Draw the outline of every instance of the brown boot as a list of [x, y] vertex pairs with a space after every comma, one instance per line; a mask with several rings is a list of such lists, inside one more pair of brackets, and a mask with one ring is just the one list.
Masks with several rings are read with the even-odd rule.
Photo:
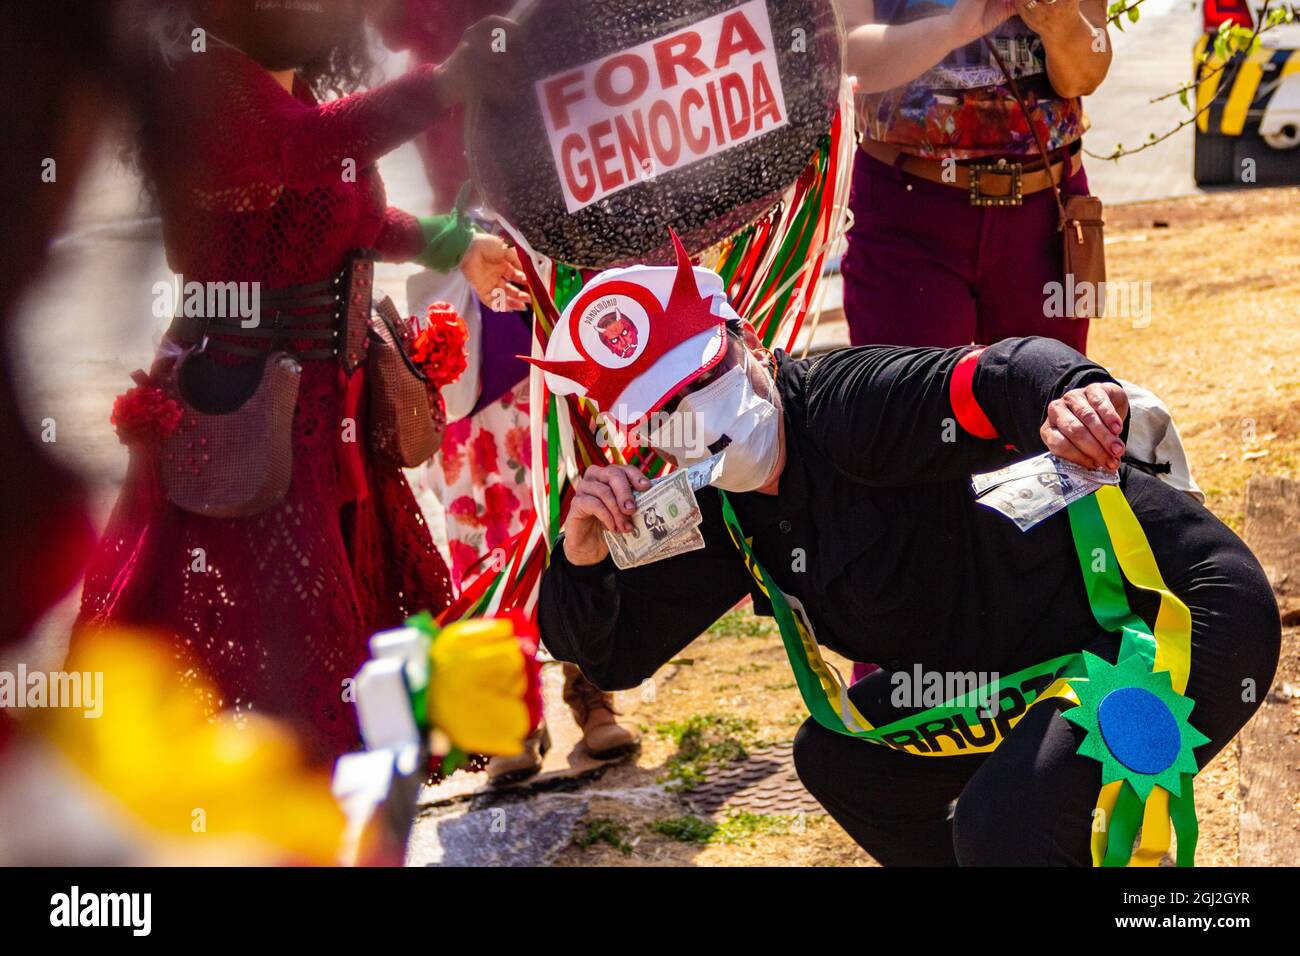
[[639, 731], [616, 722], [613, 696], [600, 690], [583, 676], [576, 666], [566, 663], [564, 667], [564, 682], [563, 699], [569, 706], [577, 723], [583, 732], [583, 742], [592, 756], [598, 759], [607, 759], [627, 753], [637, 748], [640, 738]]
[[544, 723], [526, 738], [523, 752], [513, 756], [497, 756], [490, 759], [487, 768], [490, 786], [503, 786], [523, 781], [537, 774], [542, 769], [544, 758], [552, 745], [548, 729]]

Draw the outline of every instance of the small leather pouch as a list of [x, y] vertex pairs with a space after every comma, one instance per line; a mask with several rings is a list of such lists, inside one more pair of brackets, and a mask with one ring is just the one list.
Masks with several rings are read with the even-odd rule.
[[390, 298], [385, 298], [378, 306], [370, 324], [370, 338], [367, 370], [369, 397], [369, 438], [371, 449], [403, 467], [410, 468], [424, 464], [435, 455], [441, 444], [443, 429], [436, 420], [430, 397], [427, 377], [414, 363], [408, 354], [401, 330], [401, 319]]
[[1073, 317], [1081, 319], [1092, 319], [1104, 316], [1105, 305], [1104, 284], [1106, 277], [1103, 206], [1100, 198], [1088, 195], [1064, 196], [1064, 223], [1063, 236], [1064, 266], [1067, 288], [1090, 288], [1093, 294], [1076, 298], [1076, 303], [1083, 303], [1082, 312], [1076, 304]]
[[163, 441], [161, 467], [163, 484], [169, 500], [183, 510], [215, 518], [245, 517], [262, 513], [282, 501], [289, 487], [292, 470], [292, 428], [303, 367], [296, 358], [282, 351], [268, 352], [261, 361], [235, 365], [216, 363], [209, 352], [195, 349], [184, 354], [174, 366], [171, 389], [184, 411], [179, 427]]

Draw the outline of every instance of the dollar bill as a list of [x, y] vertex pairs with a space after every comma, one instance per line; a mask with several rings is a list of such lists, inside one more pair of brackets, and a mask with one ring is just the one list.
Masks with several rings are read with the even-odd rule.
[[994, 472], [972, 476], [972, 484], [978, 503], [1006, 515], [1024, 532], [1105, 485], [1118, 483], [1118, 475], [1101, 470], [1087, 469], [1049, 454], [1043, 454]]
[[706, 542], [698, 527], [694, 527], [676, 536], [661, 548], [642, 560], [638, 566], [656, 562], [687, 553], [706, 548]]
[[971, 476], [972, 487], [978, 497], [990, 488], [1006, 482], [1034, 476], [1065, 473], [1101, 484], [1118, 484], [1118, 474], [1096, 469], [1088, 469], [1048, 453], [1043, 453], [995, 471]]
[[630, 517], [633, 527], [632, 531], [625, 533], [604, 532], [611, 555], [619, 568], [624, 569], [645, 563], [660, 550], [671, 543], [679, 535], [701, 524], [702, 515], [687, 472], [683, 469], [655, 483], [650, 489], [635, 495], [637, 510]]
[[721, 475], [724, 452], [709, 458], [691, 465], [685, 470], [692, 490], [697, 492], [710, 485]]
[[[604, 532], [616, 565], [623, 569], [640, 566], [704, 548], [706, 543], [698, 528], [698, 519], [695, 524], [686, 527], [660, 543], [659, 547], [638, 558], [634, 554], [634, 549], [619, 539], [627, 537]], [[723, 455], [719, 454], [699, 462], [655, 482], [651, 489], [673, 480], [674, 476], [684, 474], [692, 492], [697, 492], [712, 484], [721, 474]]]

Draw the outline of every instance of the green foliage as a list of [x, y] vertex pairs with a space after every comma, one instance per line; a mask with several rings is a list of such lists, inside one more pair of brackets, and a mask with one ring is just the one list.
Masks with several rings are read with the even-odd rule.
[[653, 825], [654, 832], [678, 841], [702, 845], [717, 844], [734, 845], [748, 843], [759, 835], [786, 835], [790, 833], [799, 817], [765, 814], [758, 814], [742, 811], [733, 813], [720, 822], [689, 815], [656, 821]]
[[738, 676], [758, 673], [770, 669], [772, 665], [766, 662], [749, 662], [728, 670], [718, 670], [717, 673], [733, 676]]
[[1124, 21], [1126, 20], [1131, 23], [1137, 23], [1140, 17], [1139, 7], [1143, 0], [1117, 0], [1107, 7], [1107, 18], [1108, 24], [1116, 27], [1120, 32], [1124, 32]]
[[[1231, 23], [1222, 24], [1200, 55], [1195, 78], [1189, 83], [1154, 98], [1150, 102], [1155, 103], [1176, 96], [1182, 106], [1193, 115], [1160, 134], [1151, 131], [1141, 145], [1129, 149], [1119, 142], [1109, 154], [1098, 154], [1086, 149], [1087, 156], [1114, 161], [1162, 142], [1193, 122], [1208, 107], [1208, 103], [1196, 111], [1191, 94], [1200, 85], [1220, 73], [1219, 90], [1227, 89], [1234, 80], [1244, 59], [1261, 48], [1260, 35], [1281, 25], [1295, 22], [1300, 9], [1294, 2], [1274, 7], [1269, 1], [1263, 8], [1261, 17], [1253, 28]], [[1136, 23], [1140, 18], [1140, 6], [1145, 0], [1116, 0], [1107, 6], [1107, 24], [1123, 33], [1126, 23]]]
[[712, 767], [725, 765], [745, 758], [755, 742], [757, 724], [755, 720], [710, 714], [692, 716], [684, 721], [667, 722], [656, 725], [655, 732], [672, 740], [679, 750], [665, 763], [666, 773], [662, 780], [668, 783], [668, 789], [675, 791], [691, 790], [703, 782], [706, 772]]
[[574, 838], [574, 843], [581, 849], [585, 850], [599, 843], [606, 843], [626, 856], [632, 853], [633, 846], [626, 840], [627, 826], [608, 818], [596, 818], [586, 822], [584, 832]]
[[718, 829], [718, 824], [693, 815], [657, 820], [653, 825], [655, 832], [681, 842], [695, 843], [703, 845], [711, 842]]

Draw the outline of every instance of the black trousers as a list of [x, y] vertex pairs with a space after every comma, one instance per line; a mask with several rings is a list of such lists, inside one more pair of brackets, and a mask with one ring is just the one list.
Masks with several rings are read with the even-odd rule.
[[[829, 731], [809, 719], [795, 736], [794, 755], [800, 779], [834, 819], [882, 865], [1090, 865], [1091, 816], [1101, 785], [1101, 764], [1076, 752], [1085, 732], [1060, 716], [1067, 705], [1056, 699], [1033, 707], [992, 754], [966, 757], [926, 757], [899, 752]], [[1262, 570], [1245, 545], [1226, 527], [1206, 514], [1206, 521], [1143, 524], [1169, 586], [1188, 606], [1192, 614], [1191, 665], [1187, 694], [1195, 703], [1190, 723], [1211, 739], [1195, 752], [1202, 769], [1246, 723], [1270, 689], [1279, 656], [1280, 622], [1276, 602]], [[877, 671], [851, 687], [850, 698], [879, 727], [893, 689], [888, 671]], [[1097, 641], [1085, 649], [1114, 662], [1119, 638], [1099, 630]], [[1173, 579], [1167, 569], [1182, 568]]]

